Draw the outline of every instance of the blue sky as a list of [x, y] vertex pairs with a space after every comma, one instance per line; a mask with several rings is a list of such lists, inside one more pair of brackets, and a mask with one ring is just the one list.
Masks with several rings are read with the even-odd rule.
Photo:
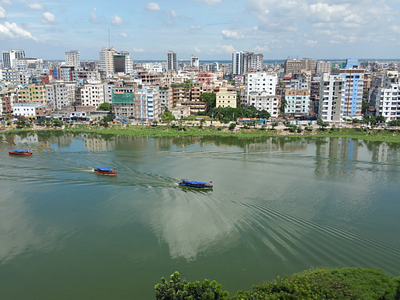
[[291, 0], [160, 0], [109, 1], [75, 0], [64, 1], [50, 0], [46, 1], [0, 0], [0, 51], [7, 49], [24, 49], [27, 57], [37, 57], [47, 59], [64, 59], [64, 52], [70, 50], [80, 50], [81, 59], [99, 59], [99, 49], [108, 46], [108, 29], [111, 35], [111, 45], [118, 50], [127, 50], [132, 54], [133, 60], [165, 60], [167, 51], [172, 50], [177, 53], [178, 59], [188, 60], [191, 54], [199, 56], [200, 60], [229, 60], [233, 51], [246, 50], [264, 54], [264, 59], [284, 59], [288, 57], [308, 57], [320, 59], [347, 58], [399, 58], [400, 11], [400, 0], [329, 0], [325, 1]]

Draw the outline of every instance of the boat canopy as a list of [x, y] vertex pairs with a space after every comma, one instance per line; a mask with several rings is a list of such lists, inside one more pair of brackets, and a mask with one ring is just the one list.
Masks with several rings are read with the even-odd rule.
[[107, 172], [110, 172], [114, 170], [114, 169], [107, 168], [97, 167], [96, 166], [96, 170]]
[[185, 183], [190, 184], [201, 185], [205, 185], [208, 183], [206, 182], [201, 182], [193, 181], [189, 181], [186, 179], [180, 179]]
[[11, 150], [14, 152], [19, 153], [23, 153], [31, 151], [29, 150]]

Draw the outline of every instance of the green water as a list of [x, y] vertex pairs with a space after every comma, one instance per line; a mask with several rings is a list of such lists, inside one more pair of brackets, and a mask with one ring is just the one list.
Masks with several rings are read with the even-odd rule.
[[[140, 138], [121, 136], [102, 136], [79, 134], [24, 133], [0, 136], [0, 299], [97, 299], [154, 299], [154, 285], [177, 270], [187, 280], [215, 279], [232, 295], [239, 289], [249, 290], [251, 285], [316, 266], [352, 266], [381, 268], [391, 276], [400, 276], [400, 200], [400, 150], [399, 145], [348, 139], [293, 139], [287, 138], [245, 139], [209, 137], [205, 138]], [[210, 192], [179, 188], [178, 183], [181, 178], [202, 181], [213, 181], [215, 188]], [[116, 177], [99, 175], [92, 172], [94, 166], [115, 167], [118, 173]], [[8, 151], [13, 149], [32, 149], [35, 154], [29, 157], [9, 156]]]

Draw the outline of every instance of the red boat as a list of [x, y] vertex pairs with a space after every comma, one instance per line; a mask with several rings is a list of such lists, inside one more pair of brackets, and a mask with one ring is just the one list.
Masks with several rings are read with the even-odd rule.
[[8, 154], [13, 155], [23, 155], [28, 156], [32, 155], [32, 152], [29, 150], [12, 150], [8, 152], [10, 153]]
[[94, 170], [95, 173], [107, 175], [117, 175], [117, 173], [115, 169], [106, 168], [96, 167]]

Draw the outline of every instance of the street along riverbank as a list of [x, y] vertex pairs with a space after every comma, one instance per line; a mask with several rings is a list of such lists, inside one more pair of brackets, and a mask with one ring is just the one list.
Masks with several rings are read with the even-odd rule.
[[273, 129], [264, 127], [258, 128], [240, 128], [236, 127], [232, 129], [222, 126], [193, 126], [189, 125], [171, 126], [117, 125], [111, 125], [107, 127], [87, 124], [80, 124], [78, 125], [65, 125], [61, 127], [50, 127], [40, 126], [26, 127], [21, 129], [11, 128], [3, 128], [3, 131], [8, 132], [37, 131], [55, 131], [78, 132], [138, 136], [168, 137], [181, 136], [232, 136], [246, 138], [278, 136], [293, 137], [340, 137], [358, 139], [372, 141], [377, 141], [395, 143], [400, 143], [400, 129], [386, 129], [376, 128], [372, 129], [364, 128], [321, 128], [316, 126], [312, 127], [291, 127], [279, 126]]

